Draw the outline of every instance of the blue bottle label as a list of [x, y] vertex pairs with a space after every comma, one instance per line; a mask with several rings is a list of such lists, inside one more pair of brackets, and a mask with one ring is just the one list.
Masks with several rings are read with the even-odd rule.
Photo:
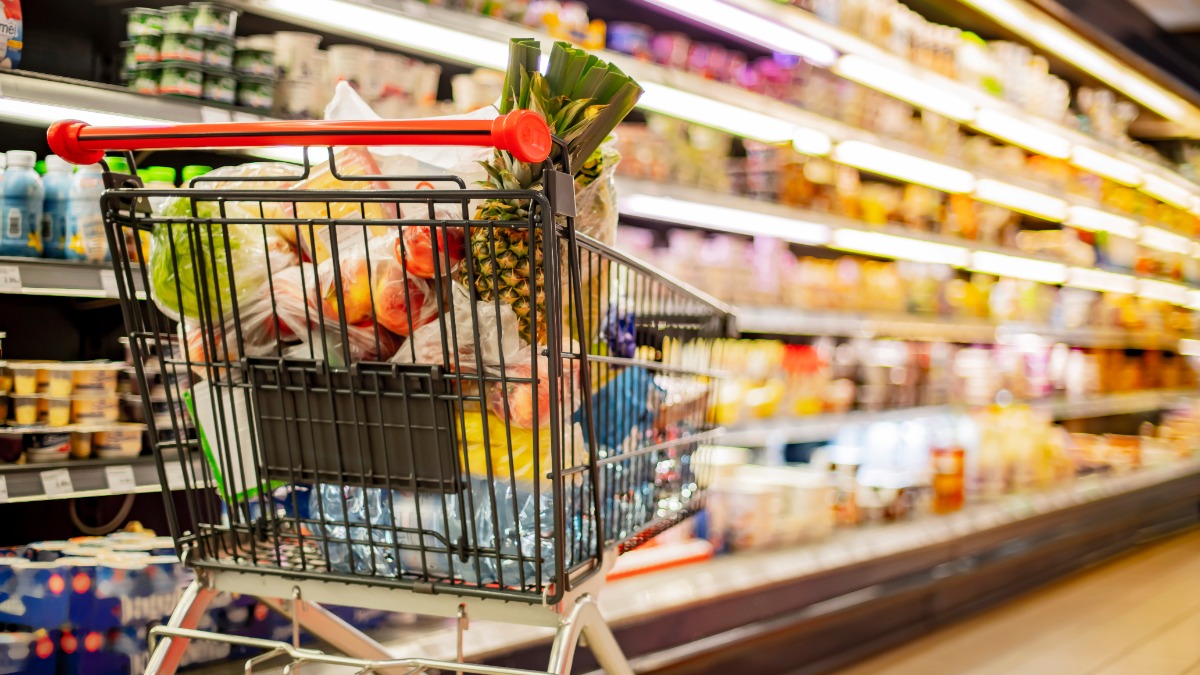
[[31, 207], [30, 200], [25, 197], [14, 197], [6, 196], [0, 209], [0, 253], [16, 256], [41, 256], [42, 246], [40, 231], [40, 219]]

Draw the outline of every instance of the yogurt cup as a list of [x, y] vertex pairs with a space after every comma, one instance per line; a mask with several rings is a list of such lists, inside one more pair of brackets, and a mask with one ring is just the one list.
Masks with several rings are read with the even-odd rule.
[[164, 33], [161, 39], [160, 60], [166, 62], [182, 62], [198, 64], [204, 62], [205, 48], [205, 40], [202, 36], [185, 33]]
[[141, 424], [123, 424], [96, 431], [93, 435], [93, 452], [99, 459], [120, 459], [137, 457], [142, 451], [142, 440], [146, 426]]
[[71, 415], [72, 401], [71, 397], [46, 397], [47, 405], [47, 416], [46, 420], [47, 426], [54, 427], [65, 427], [72, 423]]
[[137, 93], [151, 95], [158, 95], [160, 92], [160, 83], [162, 72], [161, 64], [143, 64], [136, 69], [133, 73], [128, 86]]
[[9, 369], [13, 375], [12, 393], [16, 395], [31, 395], [38, 393], [39, 371], [43, 370], [45, 364], [36, 362], [9, 362]]
[[119, 398], [115, 395], [105, 395], [90, 397], [77, 397], [72, 400], [72, 415], [74, 422], [83, 424], [113, 422], [119, 418]]
[[200, 98], [203, 93], [204, 71], [203, 67], [196, 63], [178, 62], [163, 62], [162, 67], [162, 73], [159, 83], [159, 93], [165, 95], [175, 95], [193, 98]]
[[72, 369], [56, 363], [53, 367], [49, 367], [48, 384], [47, 393], [52, 396], [61, 397], [68, 397], [73, 393], [74, 387], [74, 373]]
[[121, 364], [109, 362], [95, 362], [72, 364], [65, 366], [71, 370], [73, 378], [73, 394], [111, 394], [117, 391], [118, 375], [122, 367]]
[[227, 71], [211, 70], [205, 74], [203, 96], [205, 100], [231, 105], [236, 102], [238, 79]]
[[71, 432], [70, 449], [70, 456], [74, 459], [85, 459], [92, 456], [92, 431], [80, 431], [76, 430]]
[[205, 44], [203, 64], [213, 68], [228, 70], [232, 68], [235, 51], [234, 43], [227, 39], [209, 36], [205, 38]]
[[237, 103], [245, 107], [263, 110], [270, 110], [274, 104], [275, 83], [272, 79], [252, 76], [243, 76], [239, 78], [237, 97]]
[[39, 422], [39, 407], [40, 399], [35, 395], [23, 396], [25, 395], [16, 395], [11, 397], [12, 403], [12, 419], [15, 424], [19, 426], [36, 426]]
[[4, 362], [0, 362], [0, 395], [6, 395], [12, 390], [13, 384], [13, 372]]
[[197, 34], [229, 38], [233, 37], [235, 33], [238, 10], [209, 2], [194, 2], [190, 5], [196, 12], [193, 21], [193, 31]]
[[132, 37], [129, 41], [123, 44], [127, 46], [125, 66], [129, 71], [136, 68], [138, 64], [151, 63], [158, 63], [161, 59], [161, 47], [163, 39], [161, 35], [141, 35]]
[[134, 7], [125, 10], [127, 21], [127, 33], [130, 37], [150, 35], [159, 35], [163, 32], [164, 24], [164, 17], [162, 12], [158, 10], [147, 8]]
[[273, 78], [276, 74], [275, 55], [273, 51], [249, 48], [237, 48], [233, 58], [233, 70], [240, 75], [247, 75], [268, 78]]
[[194, 29], [194, 21], [197, 11], [196, 9], [188, 5], [177, 5], [165, 7], [161, 10], [163, 15], [163, 32], [178, 33], [191, 33]]

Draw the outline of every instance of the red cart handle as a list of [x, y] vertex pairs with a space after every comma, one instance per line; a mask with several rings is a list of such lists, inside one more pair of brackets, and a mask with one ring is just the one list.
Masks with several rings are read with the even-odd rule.
[[46, 134], [53, 153], [74, 164], [95, 164], [103, 158], [106, 151], [128, 151], [150, 149], [296, 146], [464, 145], [493, 147], [510, 152], [519, 161], [531, 163], [545, 161], [551, 149], [551, 136], [547, 124], [539, 114], [529, 110], [517, 110], [491, 120], [327, 121], [291, 121], [214, 124], [187, 124], [157, 127], [93, 127], [81, 121], [66, 120], [53, 123]]

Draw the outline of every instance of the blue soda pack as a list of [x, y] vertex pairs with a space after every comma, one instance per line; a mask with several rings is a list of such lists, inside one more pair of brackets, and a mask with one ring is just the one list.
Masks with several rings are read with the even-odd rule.
[[50, 562], [31, 561], [19, 558], [0, 558], [0, 624], [12, 624], [37, 629], [58, 629], [67, 624], [70, 596], [67, 591], [65, 568], [56, 561]]

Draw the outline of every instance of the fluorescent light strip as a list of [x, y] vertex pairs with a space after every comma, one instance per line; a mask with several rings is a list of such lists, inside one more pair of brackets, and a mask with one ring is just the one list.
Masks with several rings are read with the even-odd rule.
[[770, 143], [792, 142], [801, 145], [798, 150], [807, 154], [818, 155], [827, 154], [832, 146], [830, 138], [820, 131], [803, 128], [781, 119], [655, 83], [642, 83], [645, 91], [639, 103], [639, 107], [752, 139]]
[[830, 246], [840, 250], [893, 259], [927, 263], [944, 264], [957, 267], [965, 266], [969, 258], [969, 251], [962, 247], [876, 232], [869, 232], [844, 228], [840, 228], [833, 231], [833, 240]]
[[974, 188], [974, 178], [972, 174], [964, 170], [859, 141], [844, 141], [834, 148], [833, 157], [835, 161], [873, 173], [888, 176], [951, 193], [968, 193]]
[[1186, 356], [1200, 356], [1200, 340], [1184, 338], [1186, 339], [1180, 339], [1178, 343], [1178, 354]]
[[1138, 285], [1138, 295], [1146, 299], [1162, 301], [1181, 306], [1186, 305], [1190, 299], [1190, 293], [1187, 287], [1173, 283], [1147, 279], [1141, 279]]
[[1110, 55], [1071, 32], [1046, 15], [1029, 7], [1027, 3], [1019, 0], [961, 0], [965, 4], [988, 15], [1001, 24], [1037, 45], [1097, 77], [1141, 104], [1174, 121], [1185, 122], [1195, 121], [1195, 109], [1181, 98], [1126, 66]]
[[1143, 226], [1141, 230], [1140, 243], [1145, 246], [1159, 251], [1184, 255], [1191, 255], [1194, 250], [1193, 242], [1186, 237], [1152, 226]]
[[913, 76], [882, 66], [860, 55], [843, 55], [832, 68], [835, 74], [916, 106], [960, 122], [969, 122], [975, 115], [975, 106], [961, 97]]
[[1156, 175], [1148, 173], [1143, 176], [1143, 181], [1140, 188], [1143, 192], [1164, 202], [1182, 209], [1187, 209], [1193, 205], [1193, 194], [1185, 188], [1173, 182]]
[[1143, 172], [1137, 166], [1086, 146], [1077, 145], [1072, 149], [1071, 162], [1077, 167], [1130, 187], [1136, 187], [1141, 184]]
[[834, 63], [837, 53], [830, 45], [784, 26], [778, 22], [715, 0], [643, 0], [648, 3], [700, 22], [713, 29], [748, 40], [777, 52], [798, 55], [820, 66], [827, 67]]
[[1105, 232], [1135, 240], [1139, 234], [1140, 225], [1135, 220], [1110, 213], [1106, 211], [1084, 206], [1071, 206], [1065, 224], [1089, 231]]
[[830, 238], [829, 228], [822, 224], [737, 209], [650, 195], [632, 194], [620, 198], [619, 209], [622, 214], [666, 222], [690, 225], [726, 232], [756, 236], [768, 236], [795, 243], [810, 245], [823, 245], [828, 243]]
[[980, 110], [975, 119], [971, 124], [974, 128], [987, 134], [1034, 152], [1055, 158], [1064, 159], [1071, 155], [1072, 144], [1064, 137], [1009, 115], [985, 108]]
[[1137, 278], [1128, 275], [1087, 268], [1072, 267], [1068, 271], [1066, 286], [1095, 291], [1128, 294], [1133, 294], [1137, 289]]
[[36, 126], [48, 125], [59, 120], [74, 119], [101, 126], [128, 126], [132, 125], [161, 126], [170, 125], [171, 121], [68, 107], [9, 98], [0, 98], [0, 119]]
[[976, 184], [973, 196], [979, 200], [1045, 219], [1057, 222], [1062, 221], [1067, 215], [1067, 203], [1058, 198], [1038, 192], [991, 179], [979, 179]]
[[983, 251], [978, 251], [973, 254], [970, 269], [973, 271], [1051, 284], [1061, 284], [1067, 280], [1067, 270], [1063, 264]]
[[1185, 306], [1191, 309], [1200, 310], [1200, 290], [1192, 290], [1188, 292]]

